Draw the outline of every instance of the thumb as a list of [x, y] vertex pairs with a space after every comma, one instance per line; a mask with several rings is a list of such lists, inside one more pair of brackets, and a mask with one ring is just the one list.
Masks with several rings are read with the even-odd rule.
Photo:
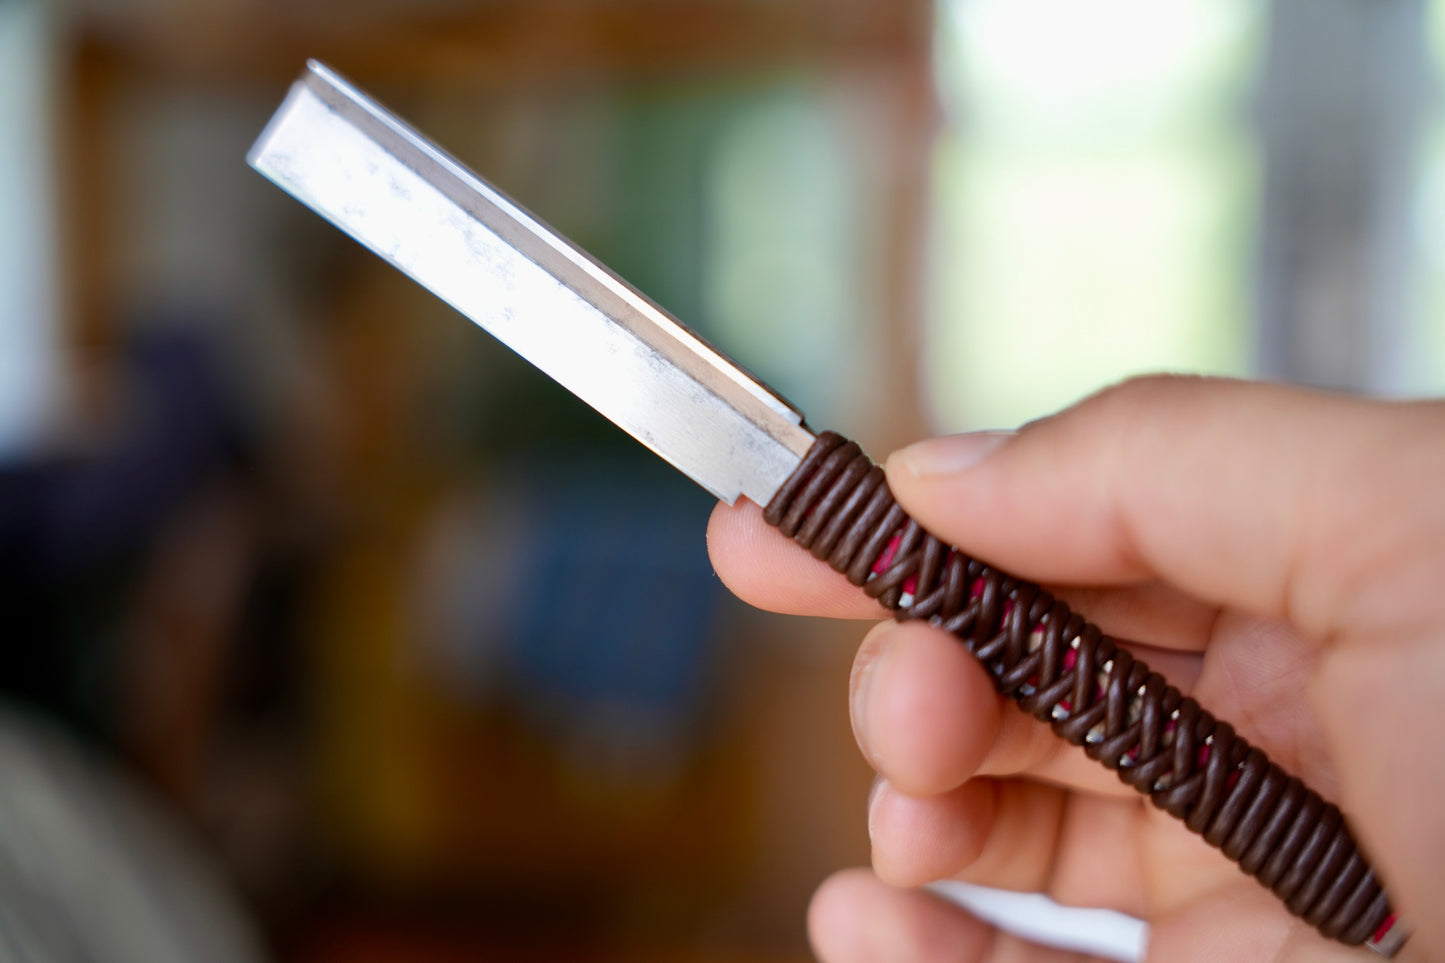
[[1395, 616], [1439, 616], [1438, 590], [1412, 593], [1410, 612], [1399, 612], [1398, 567], [1413, 562], [1420, 571], [1409, 578], [1436, 579], [1445, 548], [1445, 502], [1437, 497], [1445, 482], [1445, 404], [1371, 401], [1277, 385], [1167, 376], [1129, 381], [1011, 435], [977, 434], [934, 439], [897, 451], [886, 463], [889, 484], [902, 506], [932, 533], [991, 563], [1031, 579], [1060, 584], [1107, 585], [1161, 579], [1204, 601], [1288, 620], [1316, 639], [1350, 629], [1379, 630], [1382, 602], [1395, 603]]

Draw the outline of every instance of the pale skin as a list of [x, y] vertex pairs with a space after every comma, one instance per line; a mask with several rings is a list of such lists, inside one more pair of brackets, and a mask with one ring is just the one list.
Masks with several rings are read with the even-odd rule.
[[[1445, 406], [1445, 402], [1387, 403], [1268, 385], [1186, 378], [1151, 378], [1128, 382], [1012, 434], [972, 434], [932, 440], [897, 452], [886, 461], [888, 483], [903, 506], [931, 532], [1008, 571], [1044, 583], [1111, 634], [1126, 640], [1147, 662], [1343, 809], [1414, 934], [1397, 960], [1445, 959]], [[1120, 909], [1150, 922], [1149, 961], [1379, 960], [1321, 938], [1230, 862], [995, 693], [986, 674], [952, 637], [925, 624], [882, 622], [867, 633], [854, 662], [851, 719], [863, 755], [881, 776], [867, 807], [873, 869], [844, 871], [825, 882], [814, 897], [807, 922], [814, 949], [825, 963], [1062, 960], [1077, 956], [1025, 943], [914, 887], [944, 877], [1047, 894], [1065, 904]], [[734, 592], [756, 606], [793, 614], [877, 620], [885, 613], [839, 576], [766, 525], [757, 506], [742, 502], [713, 513], [708, 540], [717, 572]]]

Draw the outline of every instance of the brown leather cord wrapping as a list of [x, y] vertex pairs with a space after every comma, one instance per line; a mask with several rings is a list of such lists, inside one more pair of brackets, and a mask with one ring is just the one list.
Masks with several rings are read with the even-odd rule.
[[895, 503], [882, 474], [855, 443], [825, 431], [765, 509], [765, 518], [903, 619], [926, 619], [956, 635], [990, 672], [1000, 692], [1174, 816], [1276, 893], [1290, 910], [1329, 937], [1352, 946], [1368, 940], [1393, 916], [1387, 898], [1338, 810], [1201, 707], [1048, 592], [969, 557], [928, 534]]

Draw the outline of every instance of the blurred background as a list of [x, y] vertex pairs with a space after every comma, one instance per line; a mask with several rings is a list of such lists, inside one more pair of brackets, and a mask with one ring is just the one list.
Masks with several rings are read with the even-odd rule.
[[859, 627], [765, 616], [730, 600], [704, 555], [706, 494], [244, 166], [244, 154], [309, 56], [327, 61], [766, 379], [822, 425], [850, 433], [877, 455], [927, 432], [1018, 425], [1135, 371], [1245, 373], [1392, 395], [1445, 390], [1445, 114], [1438, 91], [1445, 8], [1441, 0], [697, 0], [0, 0], [0, 594], [6, 615], [0, 694], [0, 956], [28, 960], [791, 961], [808, 959], [802, 919], [809, 892], [828, 871], [868, 860], [863, 806], [869, 779], [848, 732], [845, 683]]

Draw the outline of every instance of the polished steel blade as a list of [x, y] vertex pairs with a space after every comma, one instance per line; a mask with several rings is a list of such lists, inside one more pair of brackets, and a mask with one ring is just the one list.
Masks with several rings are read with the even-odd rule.
[[814, 441], [797, 411], [635, 290], [322, 65], [311, 62], [248, 155], [252, 166], [464, 314], [717, 496], [732, 503], [740, 494], [765, 505]]

